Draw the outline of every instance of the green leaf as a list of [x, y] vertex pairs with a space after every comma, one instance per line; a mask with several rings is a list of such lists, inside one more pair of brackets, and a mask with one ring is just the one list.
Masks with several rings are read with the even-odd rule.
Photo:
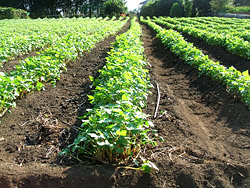
[[125, 94], [122, 95], [122, 100], [126, 101], [127, 99], [128, 101], [127, 95]]
[[242, 75], [247, 77], [248, 75], [249, 77], [249, 73], [247, 69], [246, 71], [242, 72]]
[[124, 150], [120, 148], [116, 148], [115, 151], [120, 154], [121, 154], [125, 151]]
[[117, 129], [116, 133], [121, 136], [126, 136], [127, 134], [127, 130], [120, 130], [122, 131], [118, 130]]
[[36, 86], [37, 90], [41, 90], [43, 86], [44, 85], [40, 82], [37, 82]]
[[89, 75], [90, 81], [94, 82], [92, 81], [94, 81], [94, 77], [90, 76]]
[[144, 172], [149, 174], [151, 171], [151, 166], [150, 168], [149, 164], [145, 163], [146, 164], [143, 164], [141, 168]]
[[123, 74], [125, 79], [130, 79], [131, 78], [129, 73], [126, 71], [125, 70], [124, 74]]
[[95, 97], [91, 95], [87, 95], [89, 99], [89, 100], [93, 100], [94, 98]]

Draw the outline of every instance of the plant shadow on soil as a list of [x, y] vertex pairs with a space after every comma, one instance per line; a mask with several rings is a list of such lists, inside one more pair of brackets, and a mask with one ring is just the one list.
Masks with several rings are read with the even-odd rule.
[[[99, 75], [98, 70], [102, 68], [105, 64], [105, 60], [111, 48], [111, 43], [115, 42], [115, 36], [111, 36], [101, 42], [90, 52], [85, 52], [80, 59], [75, 62], [68, 62], [67, 67], [68, 71], [62, 74], [54, 89], [50, 84], [45, 84], [45, 90], [32, 93], [17, 101], [17, 106], [10, 114], [6, 114], [1, 120], [0, 145], [0, 188], [13, 187], [105, 187], [109, 187], [115, 184], [117, 178], [113, 175], [116, 171], [124, 180], [124, 185], [131, 184], [132, 179], [137, 177], [134, 184], [139, 184], [142, 188], [149, 178], [146, 174], [140, 173], [136, 176], [128, 176], [129, 172], [124, 174], [122, 169], [118, 170], [113, 166], [94, 165], [90, 165], [88, 161], [83, 165], [77, 165], [79, 162], [72, 160], [62, 160], [58, 155], [61, 149], [65, 147], [71, 142], [76, 135], [77, 131], [77, 127], [81, 126], [81, 121], [78, 117], [83, 115], [87, 108], [92, 108], [88, 100], [88, 96], [91, 92], [89, 76], [97, 77]], [[125, 32], [130, 27], [128, 22], [125, 27], [118, 34]], [[16, 62], [11, 61], [6, 67], [13, 67]]]
[[217, 46], [213, 46], [209, 45], [205, 42], [192, 36], [187, 34], [183, 34], [183, 35], [187, 41], [193, 43], [196, 48], [201, 49], [204, 54], [209, 56], [209, 58], [216, 62], [219, 61], [220, 63], [221, 64], [227, 67], [233, 66], [234, 67], [238, 70], [242, 72], [248, 70], [250, 71], [250, 60], [236, 55], [234, 55], [231, 53], [226, 51], [223, 47]]
[[[162, 66], [163, 69], [171, 68], [175, 70], [173, 74], [181, 75], [182, 74], [190, 80], [189, 84], [194, 90], [199, 92], [203, 96], [202, 101], [208, 106], [215, 109], [219, 107], [218, 112], [220, 113], [217, 120], [219, 121], [222, 119], [226, 118], [227, 121], [225, 123], [228, 127], [233, 129], [233, 131], [238, 131], [242, 128], [244, 129], [250, 127], [250, 123], [246, 125], [245, 121], [246, 122], [250, 120], [248, 107], [241, 103], [239, 98], [235, 94], [231, 94], [225, 90], [225, 86], [223, 86], [219, 83], [210, 79], [203, 75], [200, 75], [198, 70], [196, 70], [185, 64], [182, 60], [178, 59], [175, 55], [170, 52], [166, 53], [165, 47], [161, 44], [160, 40], [156, 40], [154, 46], [162, 46], [156, 50], [158, 54], [161, 54], [162, 61], [168, 61], [168, 63], [164, 63]], [[210, 46], [203, 41], [191, 36], [187, 34], [183, 34], [184, 38], [189, 42], [193, 43], [195, 47], [199, 48], [204, 54], [209, 56], [213, 61], [218, 61], [222, 64], [227, 67], [232, 66], [236, 67], [240, 71], [250, 70], [250, 60], [231, 54], [223, 49], [222, 47], [216, 46]], [[153, 36], [157, 34], [152, 30], [150, 29]], [[238, 122], [238, 120], [242, 120], [242, 118], [244, 123]], [[175, 82], [172, 83], [175, 84]], [[237, 125], [234, 124], [237, 123]]]
[[[75, 161], [65, 160], [60, 164], [61, 158], [57, 158], [59, 151], [71, 141], [76, 133], [75, 128], [81, 125], [79, 118], [90, 106], [87, 95], [91, 93], [89, 76], [98, 76], [97, 70], [103, 67], [107, 53], [110, 49], [110, 43], [115, 41], [115, 37], [111, 37], [100, 43], [89, 53], [85, 53], [78, 61], [69, 63], [67, 72], [62, 74], [56, 88], [46, 85], [46, 90], [33, 93], [18, 101], [17, 107], [9, 114], [2, 118], [0, 136], [0, 188], [14, 187], [25, 188], [37, 187], [41, 188], [92, 187], [171, 187], [175, 188], [214, 187], [250, 187], [249, 176], [249, 148], [247, 148], [249, 140], [249, 130], [250, 114], [246, 107], [240, 103], [238, 99], [227, 93], [223, 86], [204, 77], [197, 77], [198, 71], [186, 65], [168, 50], [166, 50], [160, 41], [155, 38], [155, 33], [147, 27], [142, 24], [144, 45], [147, 61], [153, 66], [148, 68], [151, 75], [151, 82], [157, 81], [160, 85], [161, 97], [158, 117], [152, 120], [165, 142], [158, 142], [158, 147], [149, 149], [144, 153], [160, 170], [147, 175], [140, 171], [127, 170], [111, 165], [91, 164], [87, 161], [83, 165]], [[157, 93], [154, 87], [148, 99], [147, 107], [144, 111], [148, 114], [153, 115]], [[128, 26], [123, 31], [127, 30]]]
[[[241, 103], [238, 98], [234, 95], [227, 92], [224, 86], [204, 76], [198, 76], [199, 72], [186, 64], [167, 49], [163, 45], [160, 40], [155, 38], [156, 34], [153, 30], [143, 24], [144, 35], [143, 39], [146, 57], [151, 66], [149, 68], [151, 75], [151, 84], [156, 80], [160, 86], [161, 92], [160, 110], [162, 114], [154, 122], [159, 128], [159, 134], [165, 137], [170, 144], [172, 149], [184, 150], [177, 152], [177, 156], [182, 156], [176, 159], [171, 171], [175, 173], [174, 180], [174, 184], [183, 187], [249, 187], [249, 152], [250, 136], [249, 131], [250, 123], [250, 113], [248, 108]], [[157, 94], [156, 89], [151, 90], [154, 96], [149, 103], [155, 103]], [[154, 108], [149, 107], [146, 112], [153, 114]], [[183, 170], [177, 170], [179, 164]], [[163, 119], [170, 121], [164, 124]], [[164, 133], [167, 128], [169, 134]], [[227, 53], [228, 57], [228, 62], [231, 58]], [[165, 163], [170, 160], [166, 158]], [[161, 175], [157, 177], [161, 180]], [[175, 152], [170, 152], [171, 155]]]

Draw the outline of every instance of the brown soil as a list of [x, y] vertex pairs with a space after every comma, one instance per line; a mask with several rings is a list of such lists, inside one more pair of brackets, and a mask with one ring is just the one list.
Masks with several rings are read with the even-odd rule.
[[208, 57], [216, 62], [219, 61], [220, 63], [221, 64], [227, 67], [233, 66], [234, 67], [238, 70], [242, 72], [243, 71], [249, 70], [250, 72], [250, 60], [247, 59], [236, 55], [231, 54], [233, 53], [227, 52], [224, 48], [217, 46], [211, 46], [199, 39], [187, 34], [182, 34], [188, 42], [190, 42], [194, 44], [194, 46], [195, 46], [203, 52], [203, 54], [208, 55]]
[[[216, 62], [219, 61], [220, 64], [226, 66], [224, 67], [228, 67], [232, 66], [238, 70], [242, 72], [248, 70], [250, 71], [250, 60], [247, 59], [231, 53], [227, 51], [222, 47], [218, 46], [213, 46], [209, 45], [204, 41], [195, 37], [192, 36], [186, 33], [180, 33], [184, 36], [185, 40], [191, 43], [198, 49], [202, 51], [204, 55], [208, 55], [208, 57], [212, 60]], [[168, 28], [166, 26], [160, 25], [164, 28]]]
[[[249, 164], [250, 148], [249, 128], [250, 112], [245, 106], [227, 92], [223, 86], [205, 77], [198, 77], [198, 71], [185, 64], [161, 44], [160, 40], [153, 37], [155, 33], [143, 26], [144, 35], [143, 40], [148, 62], [153, 66], [150, 69], [152, 82], [155, 81], [159, 84], [161, 92], [161, 97], [158, 118], [153, 122], [156, 124], [160, 134], [166, 141], [153, 151], [151, 156], [154, 157], [161, 170], [157, 175], [157, 181], [164, 183], [168, 187], [249, 187], [250, 183], [249, 178], [250, 168]], [[154, 99], [149, 100], [149, 104], [155, 104], [157, 93], [155, 88], [153, 92]], [[154, 110], [154, 106], [149, 105], [147, 112], [151, 114]]]
[[[153, 121], [160, 135], [166, 140], [155, 148], [149, 149], [146, 155], [158, 166], [159, 171], [148, 174], [133, 170], [119, 169], [111, 165], [91, 164], [87, 161], [80, 165], [75, 161], [66, 161], [57, 156], [59, 152], [76, 133], [75, 127], [79, 126], [81, 122], [77, 118], [90, 106], [87, 100], [87, 94], [91, 93], [89, 75], [96, 77], [98, 69], [102, 68], [105, 62], [106, 53], [110, 50], [110, 43], [114, 41], [114, 37], [110, 37], [101, 43], [90, 53], [86, 53], [77, 62], [73, 62], [68, 65], [68, 71], [62, 74], [56, 88], [46, 85], [46, 90], [30, 94], [19, 101], [16, 108], [10, 114], [6, 114], [1, 120], [0, 129], [0, 188], [15, 187], [21, 188], [38, 187], [50, 188], [79, 187], [178, 187], [186, 188], [192, 187], [250, 187], [249, 173], [250, 147], [249, 131], [250, 121], [250, 111], [221, 86], [205, 77], [198, 77], [198, 72], [185, 64], [162, 45], [160, 41], [154, 37], [155, 33], [143, 25], [143, 41], [148, 62], [152, 65], [150, 71], [152, 84], [156, 80], [160, 87], [161, 97], [158, 117]], [[154, 88], [149, 98], [147, 107], [144, 111], [153, 115], [157, 96], [156, 88]]]
[[11, 60], [2, 64], [2, 66], [0, 68], [0, 72], [10, 73], [11, 71], [15, 70], [15, 66], [19, 64], [21, 60], [23, 60], [27, 58], [28, 57], [35, 56], [39, 55], [36, 52], [38, 51], [31, 51], [33, 52], [29, 52], [28, 54], [20, 56], [18, 56], [13, 60]]

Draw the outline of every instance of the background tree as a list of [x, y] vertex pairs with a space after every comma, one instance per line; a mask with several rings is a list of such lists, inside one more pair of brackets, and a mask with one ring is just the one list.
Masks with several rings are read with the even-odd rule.
[[210, 3], [211, 7], [211, 11], [215, 13], [222, 12], [224, 12], [226, 10], [226, 6], [233, 5], [234, 1], [235, 0], [212, 0]]
[[206, 16], [209, 11], [210, 13], [210, 4], [211, 0], [193, 0], [193, 7], [192, 16]]
[[114, 16], [118, 16], [122, 13], [127, 13], [126, 1], [124, 0], [107, 0], [104, 4], [103, 8], [103, 12], [105, 16], [106, 16], [106, 15], [110, 17]]
[[177, 2], [178, 3], [182, 6], [183, 0], [159, 0], [157, 1], [148, 1], [147, 4], [146, 4], [142, 6], [140, 11], [140, 15], [145, 16], [169, 16], [170, 14], [170, 10], [173, 4]]
[[28, 12], [22, 9], [16, 9], [12, 7], [0, 7], [0, 19], [22, 19], [29, 18], [28, 14], [29, 16], [29, 13]]
[[183, 12], [183, 10], [181, 6], [178, 2], [177, 2], [173, 4], [170, 10], [170, 16], [173, 17], [181, 17]]
[[177, 2], [178, 3], [181, 5], [182, 4], [182, 0], [160, 0], [155, 4], [157, 4], [156, 9], [156, 15], [159, 16], [169, 16], [170, 14], [170, 10], [173, 4]]
[[100, 13], [106, 0], [0, 0], [0, 6], [18, 8], [26, 10], [32, 14], [29, 15], [33, 18], [55, 16], [60, 16], [61, 14], [64, 16], [74, 16], [78, 15], [85, 16], [100, 16]]
[[235, 5], [238, 6], [236, 5], [243, 6], [250, 6], [250, 0], [235, 0], [234, 5]]
[[185, 0], [183, 1], [184, 13], [185, 18], [186, 17], [190, 17], [192, 15], [193, 1], [194, 0]]
[[149, 0], [146, 4], [142, 6], [140, 11], [140, 15], [145, 16], [150, 16], [150, 17], [154, 16], [158, 16], [157, 11], [158, 2], [156, 2]]
[[138, 9], [133, 9], [135, 10], [131, 10], [127, 13], [129, 13], [129, 16], [137, 16], [138, 11], [136, 10]]

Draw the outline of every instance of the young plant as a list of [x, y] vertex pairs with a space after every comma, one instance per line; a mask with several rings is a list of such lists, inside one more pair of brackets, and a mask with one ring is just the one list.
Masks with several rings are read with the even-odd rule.
[[[107, 63], [100, 72], [100, 76], [96, 79], [89, 77], [93, 82], [94, 94], [88, 97], [93, 105], [93, 109], [89, 109], [87, 113], [83, 117], [83, 123], [80, 129], [78, 136], [74, 141], [67, 149], [63, 150], [62, 154], [68, 154], [78, 159], [86, 157], [105, 163], [110, 163], [127, 164], [130, 160], [138, 164], [136, 159], [140, 156], [141, 150], [148, 145], [157, 145], [149, 136], [149, 132], [152, 132], [153, 123], [147, 120], [147, 115], [142, 112], [142, 109], [145, 105], [150, 86], [148, 71], [142, 68], [146, 65], [143, 56], [143, 48], [140, 40], [141, 30], [139, 25], [134, 18], [131, 22], [131, 27], [127, 32], [117, 37], [114, 46], [106, 59]], [[149, 172], [152, 167], [151, 162], [145, 162], [139, 169]]]

